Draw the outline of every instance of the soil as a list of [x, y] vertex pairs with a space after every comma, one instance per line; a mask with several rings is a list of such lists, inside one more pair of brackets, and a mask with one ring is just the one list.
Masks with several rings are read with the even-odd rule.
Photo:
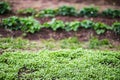
[[27, 8], [31, 7], [39, 10], [47, 8], [55, 8], [65, 5], [66, 5], [70, 6], [68, 5], [76, 7], [78, 9], [80, 9], [86, 6], [94, 5], [98, 6], [101, 10], [108, 8], [115, 8], [120, 9], [119, 5], [120, 7], [120, 0], [116, 0], [112, 1], [113, 0], [109, 1], [111, 0], [98, 0], [100, 1], [96, 0], [18, 0], [20, 1], [15, 0], [11, 0], [8, 2], [10, 2], [14, 11], [25, 8]]
[[23, 37], [30, 40], [35, 40], [44, 39], [48, 39], [52, 38], [57, 40], [66, 38], [71, 37], [76, 37], [81, 41], [87, 41], [93, 36], [95, 36], [99, 38], [100, 39], [108, 39], [116, 41], [118, 41], [119, 43], [120, 39], [120, 35], [118, 35], [111, 31], [107, 31], [106, 33], [101, 35], [97, 35], [94, 31], [95, 30], [89, 29], [82, 29], [82, 28], [75, 32], [74, 31], [70, 31], [68, 32], [64, 30], [58, 29], [60, 30], [54, 31], [50, 29], [46, 29], [44, 28], [40, 30], [40, 31], [33, 34], [29, 33], [25, 36], [23, 36], [23, 32], [19, 31], [12, 31], [6, 30], [2, 28], [0, 28], [0, 36], [3, 37]]

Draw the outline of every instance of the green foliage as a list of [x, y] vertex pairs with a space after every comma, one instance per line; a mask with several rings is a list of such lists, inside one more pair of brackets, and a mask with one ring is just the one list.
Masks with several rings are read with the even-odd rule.
[[0, 14], [4, 14], [9, 12], [11, 9], [10, 5], [6, 2], [0, 2]]
[[71, 38], [64, 39], [59, 42], [62, 49], [74, 49], [81, 48], [81, 45], [79, 39], [75, 37], [69, 37]]
[[90, 20], [84, 20], [81, 22], [81, 26], [86, 29], [91, 28], [94, 26], [94, 22], [93, 22]]
[[0, 49], [24, 49], [28, 47], [29, 46], [31, 45], [27, 44], [30, 42], [27, 40], [25, 40], [21, 38], [15, 38], [17, 39], [11, 38], [0, 38]]
[[15, 16], [11, 16], [13, 17], [6, 18], [2, 20], [2, 26], [6, 27], [4, 28], [6, 29], [17, 30], [21, 29], [21, 25], [20, 18], [19, 18]]
[[117, 22], [113, 23], [112, 28], [113, 26], [113, 31], [118, 34], [120, 34], [120, 22]]
[[119, 18], [120, 16], [120, 10], [112, 9], [107, 9], [103, 11], [102, 14], [103, 16], [108, 17], [115, 18]]
[[35, 20], [33, 17], [21, 18], [14, 16], [12, 17], [11, 17], [3, 19], [2, 20], [1, 24], [3, 25], [0, 25], [6, 28], [4, 29], [17, 30], [21, 30], [28, 33], [34, 33], [38, 31], [42, 28], [50, 28], [55, 31], [59, 29], [63, 29], [67, 31], [76, 31], [78, 30], [80, 26], [86, 29], [91, 28], [93, 28], [96, 32], [98, 34], [102, 34], [106, 32], [108, 30], [113, 30], [113, 28], [115, 32], [119, 34], [120, 30], [119, 31], [119, 26], [120, 24], [117, 22], [112, 25], [112, 27], [109, 26], [101, 22], [98, 22], [94, 23], [93, 21], [89, 20], [83, 20], [82, 22], [76, 21], [68, 22], [64, 22], [61, 20], [56, 20], [54, 17], [50, 22], [46, 22], [41, 25], [39, 22], [40, 21]]
[[120, 78], [119, 74], [120, 72], [120, 52], [118, 51], [101, 51], [95, 50], [77, 49], [64, 49], [66, 50], [62, 50], [52, 51], [46, 50], [37, 52], [23, 51], [8, 52], [4, 52], [0, 57], [0, 79], [3, 80], [18, 80], [16, 79], [23, 80], [21, 79], [26, 80], [49, 80], [105, 80], [103, 79], [112, 80], [119, 80]]
[[92, 17], [96, 17], [98, 14], [98, 8], [93, 6], [89, 6], [91, 7], [86, 7], [81, 10], [80, 11], [79, 15], [82, 16]]
[[33, 18], [31, 17], [25, 18], [21, 18], [13, 16], [13, 17], [6, 18], [2, 20], [2, 23], [3, 27], [7, 28], [5, 29], [17, 30], [21, 30], [25, 32], [32, 33], [33, 33], [40, 30], [41, 26], [39, 22]]
[[38, 17], [55, 17], [57, 13], [57, 10], [49, 9], [43, 9], [45, 10], [42, 10], [34, 16]]
[[94, 27], [93, 27], [97, 34], [102, 34], [106, 32], [106, 30], [111, 30], [113, 28], [103, 23], [99, 22], [97, 23], [95, 23]]
[[32, 8], [25, 8], [27, 9], [23, 9], [16, 11], [20, 14], [27, 15], [34, 15], [36, 12], [36, 10]]
[[[70, 38], [66, 38], [61, 40], [50, 39], [52, 38], [46, 40], [42, 39], [44, 40], [40, 40], [39, 44], [41, 45], [39, 45], [40, 49], [50, 50], [54, 50], [65, 49], [74, 49], [81, 48], [81, 44], [78, 38], [74, 37], [68, 37]], [[36, 44], [37, 44], [37, 43], [36, 42]]]
[[21, 23], [21, 27], [22, 25], [21, 30], [28, 33], [34, 33], [38, 31], [42, 28], [42, 25], [38, 22], [40, 21], [35, 20], [33, 17], [29, 17], [27, 18], [22, 18], [20, 19]]
[[67, 16], [76, 16], [76, 9], [74, 7], [68, 6], [61, 6], [63, 7], [59, 7], [58, 10], [58, 15]]
[[63, 21], [59, 20], [57, 20], [54, 18], [53, 17], [52, 21], [49, 22], [44, 24], [44, 27], [51, 28], [52, 28], [52, 30], [56, 31], [58, 29], [64, 29], [65, 25]]
[[90, 38], [89, 47], [90, 48], [98, 48], [105, 45], [110, 45], [110, 43], [108, 39], [104, 39], [100, 40], [96, 38], [92, 38], [91, 40]]
[[78, 21], [75, 21], [71, 22], [66, 22], [66, 25], [65, 30], [68, 31], [72, 31], [70, 30], [77, 31], [80, 26], [80, 22]]

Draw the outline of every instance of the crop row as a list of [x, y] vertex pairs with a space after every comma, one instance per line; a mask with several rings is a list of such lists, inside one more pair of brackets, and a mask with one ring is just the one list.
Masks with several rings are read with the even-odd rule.
[[[75, 7], [69, 6], [62, 6], [56, 9], [45, 9], [38, 11], [34, 10], [36, 9], [30, 8], [22, 9], [17, 11], [18, 14], [23, 14], [28, 15], [28, 14], [32, 15], [36, 17], [54, 17], [59, 15], [64, 16], [75, 16], [80, 17], [78, 16], [87, 17], [96, 17], [100, 15], [101, 16], [109, 17], [114, 18], [120, 18], [120, 10], [114, 9], [107, 9], [101, 12], [100, 14], [99, 9], [99, 8], [95, 6], [91, 6], [83, 8], [84, 9], [76, 10]], [[11, 9], [11, 8], [9, 4], [5, 2], [0, 2], [0, 14], [4, 14], [12, 10]]]
[[111, 30], [118, 34], [120, 34], [120, 22], [115, 22], [111, 25], [113, 26], [110, 26], [101, 22], [96, 22], [96, 23], [90, 20], [84, 20], [80, 22], [80, 21], [64, 22], [61, 20], [56, 20], [54, 17], [51, 21], [43, 23], [44, 24], [39, 24], [41, 23], [32, 17], [26, 17], [24, 18], [13, 16], [8, 18], [2, 19], [2, 20], [0, 24], [2, 24], [0, 25], [6, 29], [15, 30], [20, 30], [26, 33], [34, 33], [38, 31], [42, 28], [50, 28], [55, 31], [59, 29], [64, 29], [66, 31], [77, 31], [81, 28], [90, 29], [96, 30], [94, 31], [98, 34], [102, 34], [108, 30]]

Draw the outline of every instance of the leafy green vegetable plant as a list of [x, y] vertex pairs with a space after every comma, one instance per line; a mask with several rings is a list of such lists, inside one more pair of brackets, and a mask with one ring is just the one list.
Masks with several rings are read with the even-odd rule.
[[97, 22], [99, 23], [95, 23], [94, 27], [93, 27], [97, 34], [101, 34], [105, 33], [106, 30], [111, 30], [113, 28], [101, 22]]
[[98, 14], [98, 8], [93, 6], [89, 6], [91, 7], [86, 7], [81, 10], [80, 9], [79, 15], [82, 16], [92, 17], [96, 17]]
[[114, 9], [107, 9], [103, 11], [102, 14], [103, 16], [108, 17], [115, 18], [119, 18], [120, 16], [120, 10]]
[[65, 25], [63, 21], [59, 20], [56, 20], [54, 17], [51, 22], [46, 23], [45, 22], [44, 27], [50, 28], [49, 27], [53, 29], [55, 31], [58, 29], [64, 29]]
[[8, 18], [2, 19], [2, 26], [6, 27], [5, 28], [5, 29], [18, 30], [22, 27], [21, 26], [20, 18], [16, 17], [17, 16], [13, 16]]
[[57, 12], [57, 10], [49, 9], [45, 9], [43, 10], [42, 10], [35, 15], [35, 17], [52, 17], [56, 16]]
[[22, 25], [21, 29], [22, 31], [30, 33], [35, 33], [35, 32], [40, 30], [42, 27], [40, 23], [38, 23], [40, 22], [36, 20], [32, 17], [27, 17], [29, 18], [22, 18], [20, 19], [21, 23], [21, 27]]
[[72, 31], [70, 30], [77, 31], [80, 26], [80, 22], [78, 21], [75, 21], [71, 22], [66, 22], [66, 25], [65, 30], [68, 31]]
[[68, 6], [61, 6], [63, 7], [59, 7], [58, 10], [58, 15], [67, 16], [76, 16], [76, 9], [74, 7]]
[[81, 22], [81, 26], [86, 29], [91, 28], [94, 26], [94, 22], [93, 22], [90, 20], [84, 20]]
[[36, 10], [32, 8], [25, 8], [27, 9], [23, 9], [16, 11], [19, 13], [17, 14], [29, 15], [34, 15], [36, 12]]
[[118, 34], [120, 34], [120, 22], [117, 22], [113, 23], [112, 28], [113, 26], [113, 31]]
[[13, 17], [6, 18], [2, 20], [2, 26], [6, 28], [6, 29], [17, 30], [21, 30], [28, 33], [33, 33], [39, 30], [40, 30], [41, 26], [42, 27], [39, 22], [32, 17], [25, 18], [21, 18], [13, 16]]
[[11, 9], [10, 5], [6, 2], [0, 2], [0, 14], [4, 14], [9, 12]]

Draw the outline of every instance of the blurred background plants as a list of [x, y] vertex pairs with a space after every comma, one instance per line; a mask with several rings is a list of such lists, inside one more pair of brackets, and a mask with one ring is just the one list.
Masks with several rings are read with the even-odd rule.
[[5, 14], [10, 12], [11, 11], [11, 7], [9, 3], [4, 1], [0, 1], [0, 14]]

